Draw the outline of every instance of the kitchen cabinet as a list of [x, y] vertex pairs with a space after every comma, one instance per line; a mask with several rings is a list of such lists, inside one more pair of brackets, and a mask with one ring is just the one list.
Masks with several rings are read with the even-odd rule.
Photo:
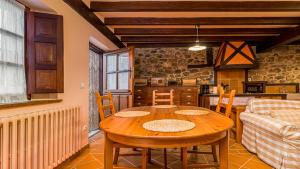
[[155, 87], [143, 86], [139, 86], [134, 88], [134, 106], [151, 106], [152, 104], [152, 94], [153, 90], [158, 90], [158, 92], [168, 92], [173, 89], [174, 91], [174, 103], [175, 105], [192, 106], [198, 106], [198, 102], [199, 88], [198, 86], [169, 86], [163, 87], [165, 86], [158, 87], [160, 86]]

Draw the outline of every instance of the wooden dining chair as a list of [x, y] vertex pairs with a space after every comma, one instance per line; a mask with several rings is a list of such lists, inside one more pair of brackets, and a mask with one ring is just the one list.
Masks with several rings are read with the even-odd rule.
[[161, 92], [158, 92], [158, 90], [153, 90], [152, 104], [153, 106], [157, 105], [161, 105], [162, 104], [167, 103], [171, 105], [174, 105], [174, 90], [172, 89], [171, 88], [170, 92], [165, 93]]
[[[224, 94], [224, 90], [222, 95], [221, 93], [220, 96], [218, 104], [216, 108], [216, 112], [220, 113], [224, 115], [229, 118], [230, 118], [234, 121], [234, 125], [233, 128], [230, 129], [230, 133], [231, 133], [235, 134], [236, 140], [239, 144], [240, 143], [241, 137], [242, 127], [239, 119], [238, 119], [241, 112], [245, 110], [245, 107], [243, 106], [236, 106], [233, 112], [233, 100], [236, 92], [237, 91], [233, 90], [228, 94]], [[224, 98], [228, 100], [228, 104], [223, 104]], [[222, 112], [222, 109], [226, 111]]]
[[[217, 167], [219, 166], [217, 156], [217, 151], [216, 147], [219, 143], [217, 142], [213, 144], [211, 144], [212, 150], [211, 152], [205, 152], [197, 151], [199, 150], [195, 147], [194, 146], [193, 150], [189, 150], [186, 148], [182, 148], [182, 157], [181, 157], [183, 165], [183, 168], [190, 168], [188, 167], [195, 168], [202, 168]], [[231, 118], [230, 117], [232, 113], [232, 108], [233, 102], [235, 95], [236, 91], [234, 90], [230, 91], [227, 95], [221, 87], [219, 90], [219, 98], [218, 103], [216, 107], [216, 112], [226, 116], [227, 117]], [[189, 153], [198, 154], [212, 154], [213, 156], [214, 161], [218, 163], [216, 164], [194, 164], [188, 165], [188, 155]], [[228, 133], [229, 135], [229, 130]]]
[[[102, 121], [106, 119], [105, 118], [116, 113], [116, 109], [115, 109], [111, 92], [108, 92], [107, 95], [101, 96], [99, 92], [98, 91], [94, 94], [96, 95], [96, 100], [98, 108], [98, 110], [101, 122]], [[113, 163], [115, 165], [117, 165], [119, 157], [120, 156], [142, 156], [142, 169], [146, 169], [147, 165], [148, 155], [148, 149], [142, 149], [142, 153], [128, 153], [120, 154], [120, 149], [123, 148], [132, 148], [134, 149], [138, 147], [136, 147], [130, 146], [117, 143], [113, 143], [115, 144], [113, 145], [115, 149]], [[107, 111], [109, 112], [107, 116], [105, 113]]]
[[[216, 107], [216, 112], [222, 114], [223, 114], [227, 117], [230, 117], [232, 113], [232, 109], [233, 101], [235, 96], [236, 90], [231, 90], [231, 92], [227, 94], [225, 94], [224, 90], [220, 90], [220, 93], [218, 103]], [[224, 100], [227, 100], [227, 102], [224, 102]], [[223, 109], [224, 111], [221, 110]]]
[[[172, 89], [168, 92], [158, 92], [158, 90], [153, 90], [152, 100], [152, 104], [153, 106], [158, 105], [163, 105], [165, 104], [174, 105], [174, 90]], [[168, 168], [167, 165], [167, 150], [165, 147], [164, 152], [164, 162], [163, 166], [165, 169]], [[148, 154], [149, 159], [148, 159], [149, 161], [158, 165], [161, 165], [157, 163], [151, 161], [151, 150], [150, 148]]]

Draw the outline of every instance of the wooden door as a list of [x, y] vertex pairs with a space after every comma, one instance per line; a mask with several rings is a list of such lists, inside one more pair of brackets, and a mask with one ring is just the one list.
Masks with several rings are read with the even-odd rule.
[[103, 83], [104, 93], [111, 91], [113, 95], [114, 99], [115, 106], [118, 111], [128, 107], [132, 107], [133, 103], [133, 89], [134, 67], [134, 48], [125, 48], [127, 49], [122, 49], [112, 52], [104, 54], [103, 63], [104, 81], [103, 79], [104, 85]]

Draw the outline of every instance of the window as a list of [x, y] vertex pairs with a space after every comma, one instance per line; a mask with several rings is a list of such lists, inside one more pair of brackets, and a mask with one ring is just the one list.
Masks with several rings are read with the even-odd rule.
[[13, 0], [1, 0], [0, 3], [0, 103], [8, 103], [22, 101], [26, 100], [26, 83], [25, 79], [24, 56], [24, 7], [19, 4]]
[[123, 53], [106, 55], [106, 89], [109, 90], [119, 90], [128, 91], [129, 89], [130, 69], [129, 57], [129, 53], [127, 52]]

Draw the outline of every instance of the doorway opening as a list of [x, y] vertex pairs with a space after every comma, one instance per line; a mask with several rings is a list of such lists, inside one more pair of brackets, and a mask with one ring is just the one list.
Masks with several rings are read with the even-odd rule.
[[90, 137], [96, 134], [100, 131], [99, 126], [100, 120], [98, 112], [98, 108], [96, 102], [95, 92], [98, 91], [102, 94], [103, 92], [103, 51], [92, 43], [89, 43], [89, 131], [89, 137]]

